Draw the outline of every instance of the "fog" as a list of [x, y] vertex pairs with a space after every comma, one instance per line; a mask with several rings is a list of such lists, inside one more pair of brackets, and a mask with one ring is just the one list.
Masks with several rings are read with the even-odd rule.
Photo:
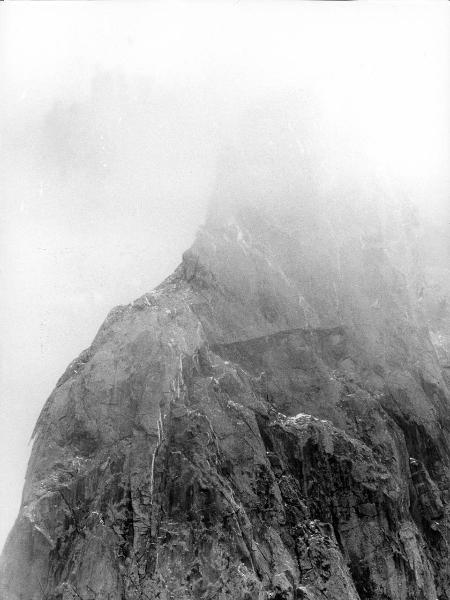
[[[447, 3], [309, 3], [239, 4], [43, 3], [2, 3], [0, 15], [2, 110], [1, 118], [2, 159], [1, 282], [3, 286], [1, 320], [1, 441], [0, 542], [1, 546], [17, 514], [32, 429], [42, 406], [64, 368], [91, 340], [111, 307], [128, 302], [155, 286], [178, 265], [182, 253], [192, 242], [212, 196], [219, 203], [241, 201], [241, 197], [288, 206], [313, 190], [326, 199], [331, 189], [340, 189], [343, 196], [352, 185], [369, 187], [376, 181], [393, 196], [401, 194], [413, 202], [424, 222], [448, 223], [449, 112], [448, 108], [449, 38]], [[223, 178], [224, 164], [233, 174]]]

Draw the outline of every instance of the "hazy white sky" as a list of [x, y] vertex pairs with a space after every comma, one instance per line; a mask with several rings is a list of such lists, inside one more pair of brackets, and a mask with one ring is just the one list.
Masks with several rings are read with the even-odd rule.
[[387, 173], [431, 215], [447, 216], [449, 142], [449, 37], [448, 2], [418, 2], [203, 3], [75, 2], [0, 3], [1, 165], [2, 215], [0, 225], [2, 308], [0, 322], [1, 355], [0, 456], [0, 546], [17, 513], [29, 449], [27, 444], [38, 413], [66, 365], [90, 342], [111, 306], [128, 302], [156, 285], [175, 268], [202, 220], [207, 200], [214, 185], [216, 161], [224, 145], [238, 141], [246, 116], [270, 107], [281, 112], [304, 97], [317, 108], [321, 127], [341, 144], [335, 149], [350, 161], [355, 154], [368, 160], [374, 169]]

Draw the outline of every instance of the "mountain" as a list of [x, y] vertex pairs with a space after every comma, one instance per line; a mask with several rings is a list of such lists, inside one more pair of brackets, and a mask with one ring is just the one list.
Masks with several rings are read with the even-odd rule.
[[445, 600], [450, 598], [449, 540], [450, 428], [450, 340], [448, 238], [444, 233], [426, 234], [407, 201], [372, 180], [331, 195], [306, 178], [297, 185], [302, 195], [285, 188], [280, 203], [252, 198], [252, 184], [243, 192], [231, 186], [228, 175], [218, 184], [205, 224], [175, 272], [155, 290], [110, 312], [91, 345], [65, 370], [38, 419], [19, 516], [3, 550], [0, 571], [1, 598], [5, 600], [348, 600]]

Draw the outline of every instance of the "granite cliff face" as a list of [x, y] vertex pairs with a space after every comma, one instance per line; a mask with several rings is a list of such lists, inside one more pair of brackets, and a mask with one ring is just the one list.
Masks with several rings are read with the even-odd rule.
[[322, 206], [317, 198], [292, 212], [247, 203], [221, 210], [216, 205], [176, 272], [151, 293], [111, 311], [92, 344], [67, 369], [48, 400], [37, 423], [20, 514], [6, 544], [1, 563], [0, 587], [3, 600], [295, 600], [444, 600], [450, 598], [449, 535], [450, 430], [448, 289], [444, 285], [446, 262], [436, 263], [407, 204], [368, 202], [364, 213], [340, 201]]

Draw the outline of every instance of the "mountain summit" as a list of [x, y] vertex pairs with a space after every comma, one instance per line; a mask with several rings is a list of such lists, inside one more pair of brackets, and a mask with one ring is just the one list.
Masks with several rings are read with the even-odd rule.
[[436, 239], [425, 238], [410, 206], [371, 182], [333, 196], [314, 186], [313, 174], [299, 187], [313, 190], [300, 198], [285, 188], [282, 204], [236, 198], [237, 190], [219, 182], [206, 222], [175, 272], [155, 290], [111, 311], [89, 348], [68, 366], [47, 402], [36, 426], [20, 514], [4, 548], [0, 570], [0, 591], [3, 600], [367, 600], [445, 600], [450, 598], [449, 545], [450, 424], [448, 291], [443, 284], [448, 266], [428, 257], [443, 256]]

